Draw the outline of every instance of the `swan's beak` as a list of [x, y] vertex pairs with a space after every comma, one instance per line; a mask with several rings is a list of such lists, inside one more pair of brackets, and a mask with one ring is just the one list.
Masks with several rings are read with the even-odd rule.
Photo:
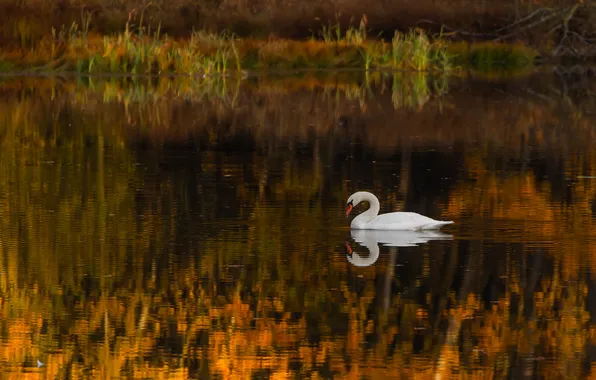
[[350, 245], [348, 241], [346, 240], [345, 244], [347, 252], [347, 254], [351, 256], [352, 254], [352, 250]]
[[346, 216], [348, 216], [353, 208], [353, 205], [352, 204], [348, 204], [347, 210], [346, 212]]

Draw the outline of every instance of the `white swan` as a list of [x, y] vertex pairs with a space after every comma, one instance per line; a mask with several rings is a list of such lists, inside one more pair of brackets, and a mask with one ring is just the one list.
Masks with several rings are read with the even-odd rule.
[[370, 266], [376, 262], [379, 256], [379, 244], [392, 247], [408, 247], [415, 246], [426, 243], [431, 240], [451, 240], [454, 236], [437, 231], [405, 231], [371, 230], [352, 230], [350, 233], [352, 238], [360, 245], [369, 249], [369, 257], [363, 257], [358, 254], [353, 252], [348, 242], [346, 240], [347, 257], [348, 261], [355, 266], [360, 267]]
[[416, 213], [408, 212], [396, 212], [379, 215], [380, 205], [376, 196], [369, 192], [361, 191], [353, 194], [348, 198], [346, 216], [350, 213], [353, 207], [363, 201], [369, 202], [370, 206], [368, 210], [362, 213], [353, 219], [351, 223], [351, 229], [389, 230], [408, 230], [412, 231], [438, 229], [445, 225], [454, 223], [451, 221], [438, 221]]

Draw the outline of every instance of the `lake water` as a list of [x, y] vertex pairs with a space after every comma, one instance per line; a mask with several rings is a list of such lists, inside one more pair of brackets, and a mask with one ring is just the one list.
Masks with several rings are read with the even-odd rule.
[[[0, 78], [0, 370], [6, 379], [142, 378], [147, 379], [320, 379], [583, 378], [593, 373], [596, 342], [596, 214], [596, 85], [583, 77], [549, 73], [508, 80], [434, 78], [419, 74], [379, 75], [344, 74], [256, 77], [205, 84], [179, 78]], [[345, 212], [347, 196], [360, 189], [375, 193], [381, 203], [381, 212], [410, 211], [455, 223], [442, 229], [442, 236], [352, 235]], [[393, 241], [392, 246], [377, 245], [377, 240]], [[368, 206], [360, 205], [351, 214], [358, 214]]]

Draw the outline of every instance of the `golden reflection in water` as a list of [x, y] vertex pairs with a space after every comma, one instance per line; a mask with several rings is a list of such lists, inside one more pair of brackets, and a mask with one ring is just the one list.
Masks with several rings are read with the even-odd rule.
[[[349, 378], [500, 378], [508, 376], [581, 378], [591, 374], [594, 345], [594, 259], [596, 192], [596, 160], [593, 117], [586, 111], [594, 100], [584, 96], [553, 105], [538, 80], [542, 98], [512, 88], [504, 95], [476, 85], [427, 99], [416, 107], [396, 106], [394, 82], [377, 83], [370, 94], [353, 85], [314, 85], [285, 91], [267, 85], [241, 86], [228, 93], [172, 93], [173, 84], [153, 99], [140, 98], [138, 85], [63, 83], [33, 80], [5, 84], [0, 100], [0, 363], [3, 378]], [[344, 240], [349, 236], [342, 208], [349, 193], [363, 186], [379, 195], [384, 211], [406, 209], [458, 221], [448, 232], [455, 239], [409, 247], [384, 247], [374, 265], [357, 269], [345, 259]], [[367, 250], [352, 241], [352, 247], [364, 255]]]

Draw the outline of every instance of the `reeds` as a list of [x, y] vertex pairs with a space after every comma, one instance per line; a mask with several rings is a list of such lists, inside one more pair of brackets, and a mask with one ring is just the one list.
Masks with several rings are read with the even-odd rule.
[[453, 70], [453, 66], [447, 53], [447, 44], [443, 41], [438, 39], [433, 42], [421, 29], [415, 29], [405, 33], [401, 33], [396, 30], [390, 43], [385, 43], [379, 42], [366, 44], [361, 49], [362, 55], [365, 60], [365, 69], [374, 68], [385, 68], [420, 71], [437, 71], [448, 72]]
[[[82, 73], [96, 73], [100, 72], [142, 74], [170, 74], [174, 73], [194, 76], [198, 75], [207, 76], [225, 75], [230, 69], [233, 58], [237, 59], [234, 67], [238, 67], [236, 49], [233, 39], [225, 36], [207, 37], [199, 33], [193, 33], [188, 41], [176, 41], [166, 36], [161, 37], [159, 29], [151, 36], [135, 36], [127, 29], [124, 33], [118, 36], [104, 36], [102, 40], [103, 44], [97, 51], [93, 48], [87, 49], [88, 55], [80, 57], [76, 56], [76, 71]], [[205, 43], [206, 38], [217, 43], [214, 44]]]
[[367, 39], [367, 27], [368, 19], [364, 14], [357, 28], [352, 26], [352, 22], [350, 20], [350, 26], [343, 33], [342, 31], [341, 24], [339, 20], [340, 16], [340, 13], [336, 13], [336, 21], [334, 24], [328, 23], [328, 25], [322, 25], [319, 35], [327, 44], [347, 44], [362, 45]]
[[496, 57], [506, 65], [509, 59], [515, 67], [528, 63], [513, 53], [501, 54], [500, 44], [493, 58], [489, 45], [485, 49], [470, 50], [466, 58], [462, 58], [461, 50], [450, 49], [448, 43], [440, 38], [430, 38], [422, 29], [414, 29], [406, 33], [396, 31], [389, 42], [368, 38], [365, 16], [357, 26], [342, 30], [339, 23], [322, 27], [318, 40], [315, 36], [306, 41], [279, 39], [260, 40], [240, 39], [229, 33], [216, 34], [195, 30], [187, 40], [175, 39], [163, 34], [159, 28], [152, 30], [141, 23], [135, 26], [129, 21], [121, 34], [109, 36], [93, 35], [89, 33], [90, 16], [86, 15], [80, 23], [52, 30], [52, 37], [23, 52], [0, 55], [0, 69], [7, 71], [13, 69], [44, 71], [74, 71], [81, 74], [105, 73], [165, 75], [174, 74], [213, 78], [256, 69], [311, 69], [316, 68], [339, 69], [390, 70], [453, 72], [456, 67], [481, 62], [490, 69], [490, 60]]

